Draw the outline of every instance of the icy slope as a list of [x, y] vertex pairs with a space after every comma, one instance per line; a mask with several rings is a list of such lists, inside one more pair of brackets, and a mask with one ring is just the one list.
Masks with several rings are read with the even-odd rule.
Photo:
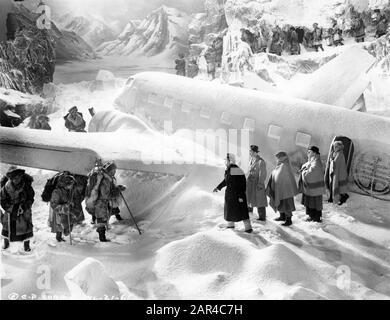
[[135, 29], [130, 25], [127, 26], [118, 39], [111, 42], [104, 43], [97, 48], [97, 52], [103, 55], [112, 55], [127, 56], [131, 54], [140, 54], [149, 56], [153, 56], [163, 54], [168, 57], [176, 56], [180, 51], [186, 51], [187, 40], [188, 36], [187, 31], [187, 26], [189, 22], [189, 18], [186, 14], [176, 9], [163, 6], [154, 11], [142, 21]]

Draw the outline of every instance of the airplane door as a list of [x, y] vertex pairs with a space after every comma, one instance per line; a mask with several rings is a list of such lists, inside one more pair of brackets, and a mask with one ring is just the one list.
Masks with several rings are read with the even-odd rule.
[[333, 142], [340, 141], [342, 142], [344, 146], [344, 151], [343, 149], [345, 160], [346, 160], [347, 170], [348, 176], [349, 176], [352, 165], [353, 158], [354, 154], [354, 145], [352, 141], [352, 140], [347, 137], [343, 136], [336, 136], [333, 140], [330, 148], [328, 157], [330, 156], [332, 149]]

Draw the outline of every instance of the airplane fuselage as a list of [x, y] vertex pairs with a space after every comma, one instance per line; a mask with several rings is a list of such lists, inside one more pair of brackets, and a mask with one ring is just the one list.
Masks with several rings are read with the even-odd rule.
[[[268, 172], [275, 161], [274, 155], [277, 151], [284, 150], [289, 154], [292, 164], [297, 168], [306, 161], [307, 148], [311, 145], [317, 145], [320, 149], [324, 161], [327, 156], [330, 145], [335, 136], [345, 136], [351, 139], [356, 147], [350, 174], [351, 187], [356, 191], [370, 195], [390, 201], [390, 119], [314, 102], [274, 94], [222, 85], [163, 73], [147, 72], [135, 75], [128, 80], [122, 92], [116, 100], [116, 107], [123, 112], [139, 115], [151, 121], [162, 130], [169, 122], [174, 132], [181, 129], [218, 131], [243, 130], [249, 132], [248, 142], [239, 138], [228, 143], [235, 143], [247, 151], [250, 143], [259, 145], [261, 154], [268, 164]], [[245, 156], [241, 152], [238, 156]]]

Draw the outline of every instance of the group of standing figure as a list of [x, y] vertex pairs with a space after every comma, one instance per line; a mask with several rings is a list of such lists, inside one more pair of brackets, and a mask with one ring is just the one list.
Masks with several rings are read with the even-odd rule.
[[226, 187], [224, 210], [224, 218], [227, 222], [227, 228], [235, 228], [235, 222], [244, 221], [245, 232], [249, 233], [253, 231], [249, 216], [253, 212], [253, 208], [257, 208], [258, 220], [266, 222], [266, 208], [268, 204], [267, 195], [271, 207], [275, 212], [279, 212], [280, 216], [274, 221], [282, 221], [284, 226], [292, 226], [292, 213], [296, 210], [294, 200], [295, 196], [302, 192], [301, 203], [305, 206], [308, 217], [307, 221], [322, 222], [323, 196], [327, 190], [329, 195], [328, 202], [336, 202], [339, 206], [346, 202], [349, 197], [347, 193], [348, 177], [347, 168], [343, 150], [343, 142], [335, 141], [332, 145], [331, 152], [328, 157], [325, 170], [322, 164], [318, 147], [312, 145], [307, 152], [308, 160], [299, 171], [299, 178], [297, 184], [287, 153], [282, 150], [275, 155], [277, 163], [266, 184], [267, 173], [266, 164], [259, 154], [259, 146], [252, 145], [250, 149], [251, 160], [247, 175], [237, 166], [234, 154], [228, 153], [225, 160], [226, 168], [224, 179], [213, 191], [217, 192]]
[[[104, 242], [110, 241], [106, 237], [106, 232], [110, 218], [113, 214], [119, 220], [123, 220], [120, 214], [119, 206], [123, 197], [121, 192], [125, 190], [125, 186], [116, 184], [115, 176], [117, 167], [114, 162], [110, 161], [104, 164], [98, 164], [88, 176], [72, 174], [66, 171], [57, 174], [46, 182], [42, 195], [42, 201], [49, 203], [49, 213], [48, 224], [57, 241], [61, 242], [65, 241], [62, 235], [69, 236], [75, 224], [81, 224], [85, 219], [82, 203], [85, 199], [85, 208], [92, 217], [91, 223], [97, 225], [96, 231], [99, 235], [99, 241]], [[24, 242], [24, 250], [27, 252], [31, 251], [30, 240], [33, 236], [32, 206], [34, 202], [35, 194], [32, 184], [34, 179], [22, 169], [11, 166], [1, 181], [1, 211], [2, 235], [4, 239], [3, 250], [9, 249], [10, 242]]]

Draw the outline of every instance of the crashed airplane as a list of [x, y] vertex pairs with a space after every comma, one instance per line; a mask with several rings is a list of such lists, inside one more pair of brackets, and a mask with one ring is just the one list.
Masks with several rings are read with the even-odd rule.
[[[58, 171], [67, 170], [84, 175], [92, 168], [96, 158], [117, 160], [119, 169], [158, 172], [185, 175], [198, 166], [222, 167], [221, 158], [209, 157], [215, 150], [200, 149], [196, 151], [185, 149], [185, 139], [171, 141], [168, 145], [160, 142], [165, 138], [158, 132], [164, 128], [165, 123], [169, 123], [173, 133], [185, 129], [194, 131], [201, 129], [217, 132], [221, 129], [227, 131], [234, 129], [249, 133], [244, 146], [238, 139], [227, 143], [234, 143], [247, 152], [250, 143], [260, 145], [261, 154], [270, 169], [274, 161], [274, 154], [281, 149], [287, 152], [297, 170], [306, 160], [306, 151], [309, 145], [318, 145], [325, 161], [331, 143], [336, 136], [342, 136], [352, 140], [355, 149], [346, 156], [350, 166], [350, 186], [353, 191], [390, 201], [390, 119], [350, 110], [365, 90], [364, 75], [373, 62], [354, 67], [359, 70], [342, 85], [346, 90], [335, 91], [332, 101], [339, 101], [338, 106], [305, 100], [268, 92], [245, 89], [187, 78], [164, 73], [148, 72], [137, 74], [129, 79], [116, 101], [116, 111], [99, 112], [91, 119], [88, 135], [70, 133], [60, 138], [55, 133], [32, 130], [0, 128], [1, 162]], [[335, 69], [331, 79], [319, 78], [320, 87], [315, 83], [310, 86], [318, 88], [332, 86], [346, 71]], [[171, 162], [161, 161], [161, 153], [168, 154], [167, 158], [176, 160]], [[140, 144], [138, 140], [141, 135], [145, 141]], [[307, 99], [315, 101], [316, 96], [312, 95]], [[206, 156], [213, 161], [204, 162]], [[337, 59], [346, 58], [342, 54]], [[244, 158], [243, 152], [237, 156]], [[122, 143], [126, 136], [126, 145]]]

